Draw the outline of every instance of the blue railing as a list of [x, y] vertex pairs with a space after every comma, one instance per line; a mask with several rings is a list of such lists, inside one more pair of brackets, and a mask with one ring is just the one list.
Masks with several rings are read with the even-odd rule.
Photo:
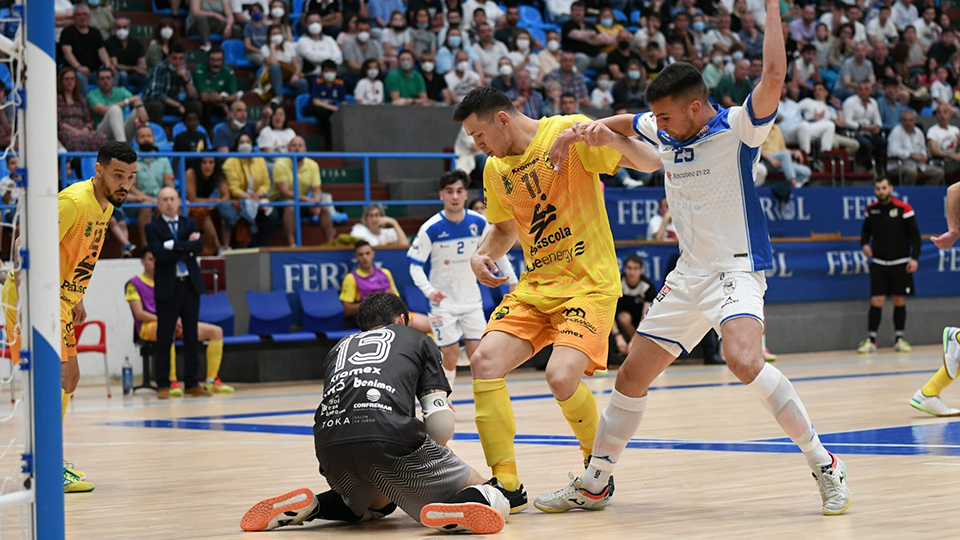
[[[213, 152], [156, 152], [148, 155], [152, 158], [163, 157], [170, 158], [175, 169], [175, 176], [179, 181], [179, 190], [182, 202], [181, 211], [185, 213], [189, 208], [200, 207], [216, 207], [218, 203], [188, 202], [186, 194], [186, 159], [197, 159], [208, 157], [223, 159], [232, 157], [243, 158], [292, 158], [293, 190], [295, 196], [292, 201], [277, 201], [261, 204], [261, 206], [284, 207], [291, 206], [295, 207], [295, 230], [297, 246], [302, 245], [300, 211], [301, 207], [321, 206], [364, 206], [374, 203], [385, 205], [440, 205], [439, 199], [423, 200], [374, 200], [371, 195], [371, 160], [382, 159], [431, 159], [454, 160], [457, 155], [450, 153], [329, 152], [313, 152], [297, 153], [277, 152], [265, 153], [257, 152], [247, 153], [233, 152], [229, 153]], [[338, 159], [361, 160], [363, 170], [364, 199], [360, 201], [334, 201], [329, 203], [301, 201], [299, 197], [299, 160], [305, 158]], [[67, 161], [76, 158], [85, 159], [96, 158], [96, 152], [68, 152], [59, 154], [60, 164], [60, 189], [80, 179], [70, 176]], [[131, 203], [123, 205], [126, 208], [156, 207], [155, 204]], [[271, 191], [275, 187], [271, 177]]]

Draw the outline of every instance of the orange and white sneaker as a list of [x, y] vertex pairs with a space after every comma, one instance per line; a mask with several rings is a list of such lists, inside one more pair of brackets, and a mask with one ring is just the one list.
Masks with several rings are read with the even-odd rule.
[[468, 490], [476, 490], [482, 500], [486, 500], [487, 504], [479, 502], [435, 503], [425, 505], [420, 511], [420, 520], [423, 525], [445, 532], [457, 532], [468, 531], [474, 534], [493, 534], [502, 530], [506, 519], [510, 513], [510, 503], [500, 490], [495, 486], [488, 483], [465, 488], [464, 493]]
[[241, 528], [245, 531], [266, 531], [276, 529], [283, 526], [300, 525], [311, 519], [319, 507], [319, 503], [315, 495], [310, 489], [300, 488], [284, 494], [261, 501], [249, 509], [241, 519]]

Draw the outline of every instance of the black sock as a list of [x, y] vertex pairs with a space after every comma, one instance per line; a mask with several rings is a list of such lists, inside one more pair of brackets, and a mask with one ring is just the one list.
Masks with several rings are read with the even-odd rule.
[[871, 341], [876, 341], [875, 337], [881, 321], [882, 307], [878, 307], [870, 306], [868, 318], [868, 328]]
[[894, 316], [895, 335], [899, 338], [903, 336], [903, 332], [905, 327], [906, 315], [906, 306], [896, 307], [895, 305], [894, 310], [893, 318]]
[[364, 516], [357, 516], [346, 504], [341, 495], [332, 490], [316, 495], [319, 502], [317, 511], [307, 519], [320, 519], [351, 522], [358, 522], [362, 520]]
[[456, 494], [449, 502], [452, 503], [463, 503], [472, 502], [479, 503], [490, 506], [490, 503], [482, 491], [474, 486], [469, 486]]

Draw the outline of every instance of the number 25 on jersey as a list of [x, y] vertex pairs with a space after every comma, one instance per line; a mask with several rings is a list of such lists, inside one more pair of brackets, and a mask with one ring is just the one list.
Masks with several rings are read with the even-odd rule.
[[692, 148], [676, 147], [674, 150], [675, 154], [674, 163], [678, 163], [677, 164], [686, 162], [688, 163], [694, 161], [694, 151]]

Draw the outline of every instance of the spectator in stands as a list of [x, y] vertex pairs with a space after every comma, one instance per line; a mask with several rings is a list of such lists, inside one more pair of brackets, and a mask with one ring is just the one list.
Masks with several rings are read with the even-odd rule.
[[647, 240], [660, 241], [677, 242], [678, 238], [675, 227], [672, 221], [672, 216], [669, 210], [669, 205], [666, 197], [662, 197], [659, 203], [658, 214], [650, 218], [647, 229]]
[[342, 31], [337, 35], [336, 40], [338, 47], [343, 48], [347, 41], [356, 37], [357, 33], [357, 22], [360, 16], [356, 13], [345, 15], [345, 22], [342, 27]]
[[853, 56], [844, 61], [840, 73], [839, 85], [835, 86], [835, 93], [840, 100], [844, 99], [855, 93], [859, 84], [863, 82], [868, 82], [871, 86], [876, 83], [876, 79], [871, 62], [867, 61], [866, 56], [867, 49], [865, 43], [856, 43], [853, 48]]
[[55, 41], [59, 44], [63, 28], [72, 25], [74, 22], [74, 6], [71, 0], [54, 0], [55, 26]]
[[[286, 15], [286, 2], [283, 0], [271, 0], [270, 5], [270, 10], [265, 13], [265, 18], [268, 28], [276, 25], [280, 27], [285, 41], [294, 42], [294, 37], [292, 25]], [[334, 0], [333, 4], [337, 6], [337, 12], [339, 7], [338, 1]]]
[[[146, 204], [156, 205], [160, 190], [164, 187], [174, 187], [174, 175], [170, 160], [166, 157], [156, 157], [152, 155], [158, 150], [154, 142], [154, 134], [150, 125], [144, 125], [139, 127], [136, 134], [138, 151], [137, 174], [137, 182], [135, 187], [131, 189], [127, 199]], [[141, 246], [145, 245], [146, 241], [145, 227], [153, 218], [153, 207], [144, 207], [139, 209], [138, 216], [138, 223]]]
[[297, 135], [288, 125], [286, 113], [283, 107], [276, 107], [270, 116], [268, 125], [261, 130], [257, 139], [257, 146], [261, 152], [286, 152], [289, 142]]
[[248, 119], [248, 109], [246, 104], [240, 100], [232, 102], [230, 109], [230, 114], [226, 121], [216, 126], [213, 133], [212, 146], [219, 152], [229, 152], [233, 148], [240, 133], [245, 133], [250, 136], [251, 140], [255, 138], [260, 130], [266, 126], [272, 113], [272, 109], [268, 106], [263, 109], [260, 121], [256, 122]]
[[907, 81], [913, 76], [922, 72], [924, 63], [926, 56], [917, 39], [917, 35], [913, 26], [908, 26], [903, 33], [903, 40], [893, 49], [892, 54], [893, 59], [897, 73], [905, 81]]
[[579, 103], [575, 95], [571, 93], [562, 93], [560, 101], [560, 114], [565, 115], [569, 115], [580, 114]]
[[627, 66], [626, 77], [616, 82], [613, 86], [611, 92], [613, 99], [612, 106], [616, 114], [624, 113], [630, 111], [636, 112], [646, 108], [646, 104], [644, 94], [647, 84], [647, 78], [645, 77], [641, 63], [635, 60], [631, 60]]
[[[880, 162], [885, 142], [882, 131], [882, 120], [877, 102], [871, 96], [873, 89], [873, 85], [867, 82], [863, 82], [858, 85], [856, 95], [851, 96], [844, 101], [842, 106], [846, 127], [853, 132], [856, 139], [860, 144], [860, 151], [857, 157], [861, 164], [868, 165], [872, 159], [874, 164]], [[869, 166], [867, 170], [873, 170], [874, 166]]]
[[[204, 157], [193, 161], [193, 165], [186, 170], [185, 176], [186, 198], [189, 203], [209, 203], [218, 204], [222, 201], [229, 201], [229, 189], [219, 161], [211, 157]], [[213, 253], [219, 254], [221, 250], [220, 240], [211, 215], [216, 207], [202, 206], [191, 206], [188, 213], [196, 222], [205, 239], [205, 245], [210, 244]]]
[[478, 28], [478, 37], [479, 41], [473, 47], [473, 52], [479, 63], [482, 71], [480, 73], [484, 79], [491, 81], [499, 75], [499, 62], [501, 58], [508, 56], [509, 51], [503, 43], [494, 39], [492, 27], [486, 23], [482, 23]]
[[761, 146], [760, 151], [761, 158], [765, 161], [768, 170], [781, 172], [792, 188], [802, 187], [809, 181], [811, 174], [811, 169], [801, 163], [802, 155], [799, 150], [788, 150], [783, 133], [779, 126], [775, 124]]
[[940, 35], [940, 40], [933, 44], [928, 51], [928, 56], [937, 60], [939, 65], [947, 65], [952, 57], [957, 51], [956, 40], [957, 42], [956, 33], [951, 29], [947, 29]]
[[[804, 120], [796, 125], [796, 139], [801, 149], [809, 156], [812, 152], [811, 139], [815, 138], [820, 140], [820, 149], [826, 151], [831, 150], [834, 144], [837, 126], [834, 121], [835, 115], [826, 102], [829, 93], [823, 82], [814, 84], [814, 96], [800, 101], [798, 107], [800, 115]], [[785, 117], [785, 121], [790, 119], [789, 115]]]
[[893, 17], [891, 16], [892, 12], [891, 6], [885, 4], [880, 7], [878, 11], [878, 16], [870, 20], [866, 26], [866, 33], [871, 44], [875, 46], [879, 43], [883, 43], [889, 46], [895, 44], [899, 39], [899, 34]]
[[919, 17], [917, 7], [913, 5], [913, 0], [898, 0], [893, 5], [894, 20], [899, 31], [903, 33], [908, 26], [912, 26]]
[[399, 56], [399, 68], [389, 73], [384, 84], [385, 90], [390, 97], [390, 102], [395, 105], [426, 105], [430, 104], [426, 96], [426, 90], [424, 78], [420, 73], [414, 70], [414, 54], [408, 50], [403, 50]]
[[[7, 173], [0, 182], [0, 201], [3, 205], [12, 206], [16, 206], [19, 196], [19, 191], [15, 183], [21, 178], [17, 170], [19, 166], [19, 159], [17, 155], [9, 155], [6, 161]], [[11, 223], [16, 211], [12, 209], [3, 211], [3, 221], [6, 223]], [[129, 243], [128, 239], [125, 243]]]
[[455, 140], [454, 145], [454, 152], [456, 156], [455, 168], [469, 175], [476, 170], [482, 171], [488, 157], [486, 153], [480, 151], [477, 147], [472, 137], [468, 135], [465, 130], [461, 127]]
[[529, 118], [538, 119], [544, 116], [543, 103], [543, 99], [540, 93], [532, 87], [532, 77], [528, 71], [524, 70], [520, 70], [516, 76], [516, 86], [506, 94], [513, 102], [515, 107]]
[[562, 48], [564, 52], [569, 52], [575, 55], [576, 66], [581, 75], [591, 68], [600, 70], [606, 63], [606, 54], [600, 52], [600, 47], [615, 44], [615, 36], [610, 36], [598, 33], [593, 27], [587, 25], [584, 20], [585, 16], [585, 4], [578, 0], [571, 5], [570, 12], [570, 20], [561, 25], [562, 41]]
[[415, 13], [415, 27], [409, 30], [409, 34], [415, 56], [419, 58], [426, 53], [435, 53], [437, 48], [437, 35], [430, 30], [430, 14], [426, 8], [419, 8]]
[[99, 31], [103, 40], [107, 40], [111, 35], [111, 31], [114, 26], [116, 21], [109, 0], [86, 0], [86, 4], [89, 9], [89, 19], [88, 23], [91, 28]]
[[817, 24], [816, 9], [813, 4], [808, 4], [803, 7], [801, 18], [794, 19], [789, 25], [791, 37], [798, 42], [812, 42], [816, 37], [816, 28]]
[[398, 11], [402, 13], [405, 12], [405, 3], [401, 0], [368, 0], [367, 4], [370, 20], [379, 28], [385, 28], [389, 27], [392, 13]]
[[596, 81], [597, 85], [591, 93], [590, 97], [591, 105], [593, 108], [607, 109], [612, 106], [614, 99], [610, 91], [613, 85], [609, 73], [602, 72], [597, 75]]
[[882, 42], [876, 44], [873, 48], [870, 58], [873, 68], [875, 76], [879, 79], [896, 79], [896, 73], [895, 66], [892, 60], [889, 47]]
[[170, 52], [170, 46], [177, 42], [178, 36], [177, 26], [174, 20], [168, 17], [161, 19], [155, 28], [154, 37], [148, 45], [145, 57], [147, 71], [152, 71], [155, 66], [161, 62], [167, 59]]
[[477, 197], [477, 198], [470, 200], [467, 205], [467, 209], [471, 210], [480, 214], [486, 217], [486, 206], [483, 197]]
[[321, 66], [324, 61], [330, 60], [338, 67], [343, 61], [342, 53], [336, 41], [331, 37], [323, 34], [320, 14], [312, 14], [307, 19], [307, 34], [301, 36], [297, 42], [296, 49], [303, 63], [303, 71], [306, 77], [315, 77], [321, 74]]
[[563, 91], [559, 82], [555, 81], [549, 81], [544, 84], [544, 90], [543, 115], [547, 117], [562, 114], [561, 112], [560, 102]]
[[604, 38], [605, 44], [599, 48], [602, 53], [607, 54], [617, 49], [620, 38], [620, 33], [626, 29], [615, 20], [612, 7], [606, 5], [600, 8], [600, 14], [595, 28], [599, 35]]
[[[327, 242], [335, 237], [330, 206], [303, 206], [298, 215], [294, 206], [282, 208], [284, 227], [288, 244], [296, 247], [295, 220], [301, 217], [310, 218], [321, 225]], [[298, 197], [301, 202], [311, 203], [332, 202], [332, 197], [323, 193], [321, 186], [320, 166], [316, 161], [307, 157], [299, 157], [298, 162], [298, 171], [297, 180], [299, 191]], [[273, 172], [275, 192], [279, 200], [294, 201], [292, 158], [281, 158], [276, 161]], [[290, 142], [288, 149], [291, 153], [302, 153], [307, 151], [305, 140], [298, 136]]]
[[[705, 84], [708, 91], [712, 93], [719, 83], [721, 78], [726, 74], [726, 70], [724, 66], [724, 52], [718, 47], [714, 47], [709, 56], [709, 60], [704, 66], [702, 70], [702, 76]], [[796, 73], [796, 68], [793, 72]]]
[[936, 79], [930, 84], [930, 95], [933, 101], [931, 105], [935, 107], [939, 104], [952, 105], [955, 103], [954, 94], [954, 90], [948, 68], [945, 66], [938, 66], [936, 70]]
[[[245, 238], [237, 238], [239, 243], [257, 246], [267, 246], [274, 226], [278, 223], [278, 216], [272, 207], [260, 205], [268, 202], [271, 194], [271, 182], [265, 159], [261, 157], [230, 157], [224, 162], [223, 170], [230, 192], [231, 201], [223, 201], [217, 206], [223, 225], [221, 229], [221, 244], [226, 247], [231, 246], [231, 236], [242, 217], [249, 231], [249, 241]], [[233, 150], [239, 153], [249, 153], [253, 151], [253, 140], [245, 133], [241, 133]]]
[[621, 284], [622, 288], [622, 296], [617, 300], [616, 315], [616, 323], [611, 330], [611, 336], [614, 340], [618, 352], [624, 356], [628, 353], [628, 345], [636, 333], [636, 329], [640, 322], [655, 299], [658, 290], [648, 278], [643, 275], [643, 260], [638, 254], [630, 254], [624, 262]]
[[363, 17], [369, 17], [365, 0], [305, 0], [302, 7], [301, 17], [299, 23], [301, 27], [306, 28], [309, 24], [307, 20], [310, 16], [315, 14], [321, 17], [321, 23], [327, 35], [336, 38], [340, 32], [345, 20], [349, 15], [358, 14]]
[[97, 87], [89, 92], [87, 96], [87, 103], [91, 110], [93, 123], [97, 126], [97, 131], [107, 136], [108, 140], [115, 140], [123, 142], [134, 139], [137, 127], [149, 121], [144, 105], [139, 96], [132, 95], [126, 88], [114, 86], [114, 75], [108, 68], [101, 68], [98, 73]]
[[886, 134], [895, 127], [899, 122], [900, 117], [902, 113], [906, 108], [906, 96], [898, 91], [900, 87], [895, 79], [885, 79], [883, 86], [884, 94], [877, 100], [878, 106], [882, 121], [882, 128]]
[[936, 8], [931, 5], [924, 6], [922, 17], [912, 23], [916, 31], [918, 40], [925, 53], [934, 43], [940, 40], [941, 29], [935, 20], [936, 16]]
[[646, 17], [645, 24], [637, 30], [633, 37], [633, 50], [638, 53], [645, 54], [648, 43], [657, 42], [661, 49], [666, 49], [666, 39], [664, 35], [660, 30], [661, 24], [661, 17], [656, 13], [649, 13]]
[[724, 108], [742, 105], [750, 93], [753, 89], [753, 82], [748, 76], [748, 71], [750, 67], [750, 62], [744, 59], [736, 62], [733, 74], [728, 74], [723, 76], [718, 84], [713, 96], [716, 101]]
[[[271, 25], [268, 30], [269, 36], [269, 44], [264, 46], [260, 51], [264, 58], [264, 65], [268, 68], [260, 80], [262, 90], [261, 97], [272, 94], [271, 104], [278, 107], [282, 101], [283, 88], [285, 83], [297, 94], [306, 93], [309, 89], [307, 81], [300, 76], [301, 68], [294, 44], [284, 38], [283, 29], [280, 25]], [[267, 85], [270, 89], [268, 93], [266, 89]]]
[[468, 57], [465, 51], [459, 51], [456, 56], [456, 61], [455, 68], [447, 73], [444, 77], [450, 95], [453, 103], [460, 103], [469, 92], [482, 84], [481, 77], [476, 72], [472, 71]]
[[441, 0], [410, 0], [407, 4], [406, 14], [410, 20], [409, 21], [412, 28], [419, 27], [418, 22], [418, 14], [419, 10], [423, 9], [427, 11], [428, 15], [427, 24], [429, 25], [423, 28], [425, 29], [429, 28], [431, 20], [437, 12], [443, 13], [444, 6]]
[[570, 17], [573, 0], [547, 0], [546, 4], [547, 6], [547, 13], [550, 17], [543, 17], [547, 20], [564, 20]]
[[371, 37], [370, 19], [360, 18], [357, 22], [357, 28], [358, 32], [356, 38], [347, 41], [343, 48], [343, 58], [346, 64], [344, 76], [349, 82], [356, 82], [362, 76], [360, 72], [363, 62], [371, 59], [382, 63], [383, 57], [383, 48], [380, 41]]
[[929, 149], [923, 131], [916, 126], [916, 113], [911, 109], [907, 109], [901, 114], [900, 123], [891, 132], [888, 138], [887, 151], [887, 165], [888, 177], [898, 179], [900, 185], [915, 185], [918, 181], [919, 172], [923, 172], [926, 176], [928, 183], [938, 184], [942, 182], [944, 177], [944, 170], [929, 163]]
[[740, 39], [738, 35], [732, 31], [730, 27], [731, 21], [729, 15], [721, 15], [717, 20], [717, 28], [709, 31], [703, 38], [704, 45], [708, 50], [713, 48], [715, 45], [719, 45], [725, 52], [730, 50], [734, 43], [740, 43]]
[[131, 22], [128, 18], [122, 17], [117, 19], [114, 29], [114, 35], [106, 40], [105, 45], [110, 61], [110, 65], [116, 74], [117, 79], [116, 84], [135, 92], [139, 92], [144, 83], [147, 72], [147, 67], [144, 47], [139, 39], [129, 39]]
[[111, 72], [115, 72], [113, 68], [102, 37], [100, 32], [89, 26], [90, 11], [88, 6], [80, 3], [74, 10], [75, 24], [64, 29], [60, 41], [63, 55], [64, 63], [72, 67], [77, 73], [77, 84], [82, 95], [87, 95], [89, 84], [95, 84], [98, 70], [102, 66], [108, 66]]
[[844, 64], [854, 53], [854, 44], [853, 40], [854, 30], [853, 26], [848, 24], [843, 24], [838, 31], [838, 37], [832, 44], [829, 54], [829, 67], [833, 70], [839, 72], [842, 68]]
[[409, 247], [409, 242], [406, 234], [396, 219], [385, 215], [383, 206], [376, 204], [372, 204], [364, 208], [360, 222], [354, 225], [350, 232], [350, 236], [363, 240], [374, 246], [384, 246]]
[[96, 127], [93, 123], [86, 100], [80, 92], [77, 73], [73, 68], [67, 67], [60, 70], [58, 77], [57, 95], [58, 140], [69, 151], [81, 151], [96, 152], [102, 143], [107, 140], [106, 135], [97, 131]]
[[586, 85], [582, 76], [575, 71], [575, 56], [573, 52], [565, 51], [561, 54], [560, 61], [560, 68], [548, 74], [545, 79], [545, 82], [556, 82], [560, 84], [563, 93], [569, 93], [575, 96], [579, 102], [581, 106], [589, 106], [589, 97]]
[[491, 81], [490, 86], [506, 93], [514, 88], [514, 69], [511, 60], [507, 57], [502, 57], [498, 64], [498, 71], [499, 75]]
[[232, 103], [242, 98], [243, 93], [237, 89], [237, 83], [234, 70], [230, 66], [225, 65], [224, 52], [218, 48], [214, 48], [207, 55], [207, 63], [198, 65], [195, 69], [193, 80], [202, 105], [202, 122], [206, 129], [212, 129], [214, 117], [225, 118]]
[[625, 77], [627, 65], [631, 60], [636, 60], [638, 63], [642, 61], [641, 56], [631, 50], [632, 42], [632, 37], [629, 31], [624, 29], [619, 32], [618, 37], [617, 47], [608, 53], [606, 69], [608, 70], [610, 78], [615, 82]]
[[[457, 9], [448, 9], [445, 15], [446, 21], [444, 28], [439, 31], [437, 35], [438, 39], [438, 47], [441, 47], [447, 43], [447, 34], [449, 30], [455, 28], [461, 32], [461, 36], [463, 37], [465, 33], [463, 29], [462, 20], [462, 14], [458, 7]], [[469, 49], [471, 44], [470, 44], [468, 39], [464, 37], [462, 41], [462, 45], [464, 49]]]
[[[474, 19], [473, 30], [478, 30], [481, 23], [486, 22], [492, 27], [498, 26], [504, 14], [497, 2], [490, 0], [468, 0], [462, 4], [464, 13], [474, 14]], [[483, 14], [482, 20], [477, 17], [477, 10], [480, 10]]]
[[[6, 107], [0, 111], [0, 147], [5, 148], [10, 146], [14, 123], [16, 118], [14, 107]], [[5, 83], [0, 80], [0, 103], [8, 103], [8, 91]]]
[[[207, 136], [199, 130], [200, 124], [200, 116], [194, 111], [188, 111], [184, 116], [184, 125], [186, 129], [175, 137], [173, 149], [176, 152], [203, 152], [208, 150], [208, 145]], [[187, 160], [187, 167], [189, 168], [195, 160]]]
[[376, 60], [368, 60], [363, 63], [362, 71], [366, 76], [357, 83], [354, 94], [357, 103], [363, 105], [379, 105], [384, 103], [384, 87], [383, 82], [378, 79], [380, 71], [379, 64]]
[[[185, 57], [185, 49], [183, 43], [174, 43], [170, 48], [169, 57], [155, 66], [148, 76], [144, 93], [144, 99], [147, 111], [151, 121], [158, 124], [162, 124], [164, 114], [173, 114], [184, 115], [188, 109], [202, 115], [202, 105], [196, 100], [197, 92], [186, 64]], [[177, 99], [181, 93], [186, 93], [188, 99], [181, 103]]]
[[656, 42], [652, 41], [647, 44], [647, 51], [644, 59], [643, 66], [649, 81], [656, 77], [667, 65], [665, 60], [663, 57], [664, 52]]
[[943, 169], [946, 176], [954, 179], [960, 172], [960, 128], [948, 123], [955, 111], [951, 106], [942, 104], [936, 107], [935, 115], [938, 123], [927, 130], [927, 138], [931, 157], [935, 159], [941, 159], [944, 163]]
[[495, 31], [494, 36], [496, 40], [509, 47], [514, 41], [519, 30], [520, 12], [518, 4], [507, 5], [506, 13], [504, 19], [504, 25]]
[[268, 39], [268, 26], [264, 19], [264, 8], [259, 4], [254, 4], [250, 6], [250, 20], [244, 24], [243, 37], [245, 53], [247, 60], [257, 66], [263, 65], [264, 57], [261, 53], [262, 48], [267, 45]]
[[817, 62], [821, 65], [823, 69], [833, 70], [834, 78], [839, 68], [839, 64], [833, 64], [831, 54], [837, 41], [830, 33], [826, 26], [822, 23], [817, 25], [816, 30], [816, 39], [811, 42], [817, 49]]
[[[670, 65], [674, 63], [686, 61], [690, 59], [687, 54], [683, 41], [677, 38], [671, 38], [668, 42], [668, 55], [666, 59], [666, 65]], [[734, 60], [735, 61], [742, 59], [742, 51]]]
[[390, 19], [390, 25], [381, 34], [381, 41], [383, 45], [384, 57], [383, 59], [388, 69], [395, 69], [397, 65], [399, 51], [412, 49], [412, 43], [409, 29], [403, 12], [398, 10], [392, 13]]
[[456, 55], [461, 51], [466, 52], [471, 65], [479, 69], [479, 62], [476, 61], [472, 48], [464, 46], [462, 34], [460, 28], [450, 27], [447, 32], [445, 45], [441, 47], [437, 54], [436, 61], [436, 72], [440, 75], [444, 75], [449, 71], [453, 69], [457, 62]]
[[748, 12], [743, 15], [742, 20], [742, 27], [738, 35], [740, 42], [744, 45], [746, 57], [754, 58], [760, 58], [763, 53], [763, 44], [764, 34], [757, 28], [753, 14]]
[[537, 80], [540, 75], [540, 60], [538, 55], [532, 51], [532, 39], [528, 30], [520, 28], [515, 33], [515, 37], [510, 46], [509, 58], [513, 65], [515, 73], [523, 70], [527, 71], [532, 79]]
[[561, 43], [559, 33], [550, 29], [546, 34], [546, 46], [537, 54], [540, 68], [539, 76], [535, 79], [538, 86], [543, 84], [546, 75], [560, 68], [560, 57], [562, 52], [560, 48]]
[[[231, 9], [234, 15], [234, 20], [238, 23], [244, 25], [251, 21], [251, 12], [254, 5], [259, 6], [261, 14], [269, 9], [269, 0], [230, 0], [231, 5]], [[234, 39], [239, 39], [239, 36], [235, 36]]]
[[432, 104], [450, 104], [453, 102], [452, 97], [448, 91], [445, 79], [436, 72], [436, 65], [433, 54], [425, 53], [421, 56], [420, 69], [421, 74], [424, 78], [427, 98]]
[[212, 48], [211, 41], [211, 34], [221, 34], [224, 40], [241, 34], [240, 26], [235, 22], [232, 10], [228, 0], [190, 0], [190, 11], [186, 21], [187, 34], [199, 34], [202, 44], [200, 48], [206, 52]]
[[[334, 113], [338, 111], [346, 96], [346, 92], [343, 81], [337, 78], [337, 67], [332, 61], [326, 60], [322, 65], [322, 77], [317, 79], [313, 85], [310, 105], [305, 108], [305, 114], [315, 117], [323, 135], [325, 149], [328, 151], [332, 150], [332, 129], [331, 118]], [[291, 135], [293, 131], [288, 129]]]

